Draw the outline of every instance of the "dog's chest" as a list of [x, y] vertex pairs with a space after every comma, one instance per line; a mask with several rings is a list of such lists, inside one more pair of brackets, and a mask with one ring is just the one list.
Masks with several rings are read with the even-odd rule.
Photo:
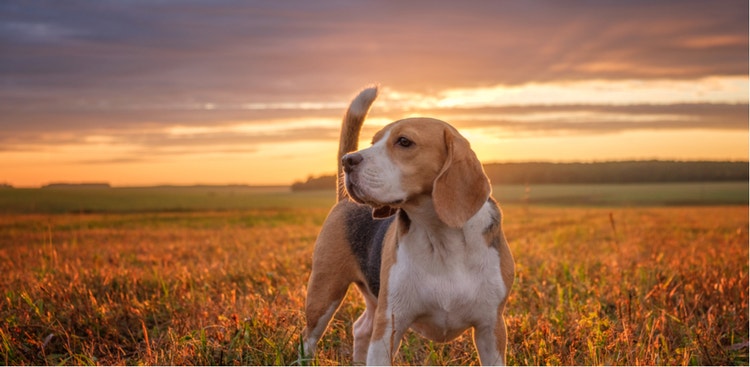
[[478, 324], [489, 315], [495, 315], [497, 307], [504, 297], [506, 292], [500, 273], [500, 263], [497, 250], [487, 244], [480, 231], [448, 231], [437, 234], [415, 229], [401, 239], [397, 253], [396, 262], [391, 270], [388, 295], [393, 312], [412, 316], [415, 320], [415, 328], [423, 334], [435, 340], [450, 340], [467, 328]]

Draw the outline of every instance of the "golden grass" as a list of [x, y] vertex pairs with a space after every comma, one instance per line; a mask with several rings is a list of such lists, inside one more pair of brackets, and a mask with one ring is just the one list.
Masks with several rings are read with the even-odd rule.
[[[356, 291], [352, 291], [321, 341], [316, 361], [299, 360], [298, 345], [304, 319], [302, 311], [313, 243], [327, 210], [323, 209], [262, 210], [194, 213], [15, 215], [0, 216], [0, 364], [229, 364], [351, 364], [351, 325], [363, 308]], [[544, 208], [504, 207], [506, 233], [517, 262], [517, 277], [506, 312], [509, 326], [509, 364], [645, 365], [748, 364], [748, 207], [600, 208]], [[397, 364], [477, 364], [470, 334], [448, 344], [435, 344], [410, 333], [405, 338]]]

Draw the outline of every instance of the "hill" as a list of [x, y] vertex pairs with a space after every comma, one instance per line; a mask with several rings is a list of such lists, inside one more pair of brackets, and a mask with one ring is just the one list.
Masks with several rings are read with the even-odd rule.
[[[483, 166], [493, 184], [521, 184], [628, 183], [687, 182], [708, 182], [747, 181], [750, 176], [747, 162], [687, 161], [627, 161], [580, 163], [527, 162], [523, 163], [490, 163]], [[304, 182], [295, 182], [291, 187], [293, 191], [335, 189], [335, 175], [325, 175], [318, 177], [310, 177]]]

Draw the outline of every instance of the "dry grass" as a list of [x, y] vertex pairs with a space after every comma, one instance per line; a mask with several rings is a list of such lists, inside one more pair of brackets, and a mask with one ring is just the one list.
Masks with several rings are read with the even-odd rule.
[[592, 210], [533, 210], [531, 214], [510, 227], [518, 260], [518, 277], [509, 314], [512, 333], [511, 362], [518, 364], [681, 365], [747, 364], [747, 351], [748, 327], [748, 207], [725, 207], [721, 208], [676, 208]]
[[[351, 323], [364, 307], [353, 290], [322, 340], [316, 361], [299, 360], [298, 345], [303, 323], [302, 309], [313, 241], [326, 213], [325, 209], [269, 210], [157, 214], [24, 215], [0, 216], [0, 288], [0, 364], [175, 364], [196, 365], [233, 364], [351, 364]], [[517, 262], [517, 277], [507, 312], [509, 327], [509, 364], [641, 365], [748, 364], [748, 206], [684, 208], [527, 208], [505, 207], [505, 229]], [[398, 364], [477, 364], [470, 334], [448, 344], [434, 344], [410, 333], [402, 346]]]

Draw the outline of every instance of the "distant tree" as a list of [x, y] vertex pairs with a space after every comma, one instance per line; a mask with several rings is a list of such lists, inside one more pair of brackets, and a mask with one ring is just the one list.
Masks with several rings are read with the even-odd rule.
[[51, 183], [47, 185], [42, 186], [43, 189], [66, 189], [79, 188], [84, 189], [82, 188], [89, 189], [103, 189], [111, 187], [109, 183], [99, 183], [93, 182], [95, 183]]
[[521, 184], [586, 183], [624, 183], [647, 182], [689, 182], [712, 181], [747, 181], [749, 177], [748, 162], [681, 161], [657, 161], [628, 161], [581, 163], [559, 163], [539, 162], [517, 163], [498, 163], [486, 164], [484, 168], [491, 181], [495, 184]]
[[298, 191], [321, 190], [336, 190], [336, 177], [333, 175], [324, 175], [317, 177], [309, 176], [305, 182], [294, 182], [291, 187], [292, 191]]

